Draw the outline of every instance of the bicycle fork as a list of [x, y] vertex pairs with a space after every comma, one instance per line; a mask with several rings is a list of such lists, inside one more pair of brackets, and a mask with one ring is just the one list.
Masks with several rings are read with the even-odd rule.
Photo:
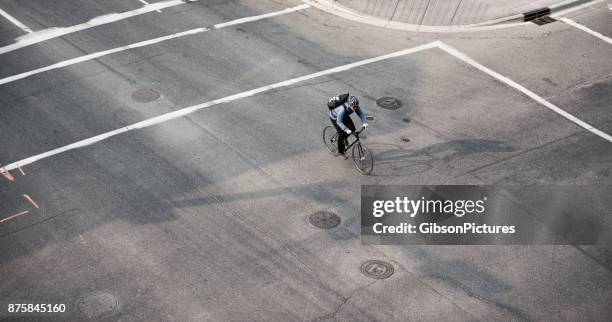
[[362, 150], [361, 144], [359, 144], [357, 145], [359, 156], [360, 161], [366, 160], [365, 159], [365, 153], [363, 153], [363, 148]]

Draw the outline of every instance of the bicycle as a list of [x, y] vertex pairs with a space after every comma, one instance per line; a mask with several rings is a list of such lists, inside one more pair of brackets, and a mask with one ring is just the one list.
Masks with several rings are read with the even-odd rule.
[[[360, 143], [359, 134], [366, 129], [364, 128], [352, 133], [355, 139], [349, 146], [347, 138], [345, 142], [345, 152], [348, 151], [352, 146], [351, 156], [352, 154], [352, 159], [358, 171], [363, 174], [369, 174], [373, 169], [374, 163], [372, 155], [368, 149]], [[330, 153], [337, 155], [337, 141], [339, 138], [339, 134], [333, 126], [326, 126], [323, 131], [323, 137], [324, 143]]]

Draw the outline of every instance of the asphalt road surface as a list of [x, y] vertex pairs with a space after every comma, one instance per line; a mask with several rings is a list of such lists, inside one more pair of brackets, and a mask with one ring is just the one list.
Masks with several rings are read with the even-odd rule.
[[[112, 321], [328, 320], [481, 320], [606, 321], [612, 316], [612, 253], [609, 241], [593, 246], [362, 246], [359, 233], [360, 186], [367, 184], [612, 184], [612, 12], [605, 1], [564, 16], [572, 20], [470, 33], [438, 34], [395, 31], [347, 21], [294, 0], [162, 2], [163, 8], [126, 17], [99, 16], [142, 9], [141, 0], [89, 0], [43, 1], [0, 0], [0, 9], [13, 19], [0, 18], [0, 161], [7, 171], [0, 179], [0, 300], [3, 306], [17, 302], [66, 304], [66, 313], [43, 318], [80, 321], [88, 318]], [[329, 124], [325, 103], [330, 96], [347, 91], [358, 97], [371, 120], [364, 143], [374, 152], [375, 168], [370, 176], [358, 175], [350, 161], [332, 157], [321, 144], [321, 129]], [[359, 272], [362, 262], [376, 258], [393, 264], [395, 273], [388, 279], [370, 279]], [[335, 229], [321, 230], [309, 224], [307, 216], [320, 210], [338, 213], [343, 222]], [[396, 97], [402, 104], [398, 110], [381, 109], [375, 102], [382, 97]], [[380, 56], [432, 43], [432, 48], [393, 57]], [[455, 56], [439, 46], [456, 50]]]

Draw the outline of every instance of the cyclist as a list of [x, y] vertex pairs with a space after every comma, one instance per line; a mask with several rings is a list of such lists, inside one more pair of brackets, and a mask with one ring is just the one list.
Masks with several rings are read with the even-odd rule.
[[[354, 96], [350, 96], [346, 102], [329, 111], [330, 119], [332, 123], [339, 135], [338, 144], [338, 155], [344, 155], [345, 151], [345, 141], [351, 133], [355, 131], [355, 126], [350, 116], [354, 112], [356, 112], [360, 119], [363, 128], [367, 128], [368, 124], [365, 119], [365, 115], [359, 105], [358, 99]], [[335, 96], [330, 99], [330, 102], [337, 100], [339, 100], [339, 96]]]

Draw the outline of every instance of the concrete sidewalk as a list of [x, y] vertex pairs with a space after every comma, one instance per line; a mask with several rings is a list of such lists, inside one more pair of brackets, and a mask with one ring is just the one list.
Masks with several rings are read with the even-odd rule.
[[369, 17], [390, 22], [426, 26], [458, 26], [480, 24], [517, 15], [539, 8], [555, 5], [571, 4], [580, 1], [540, 0], [531, 1], [521, 0], [401, 0], [339, 0], [325, 1], [315, 1], [320, 5], [331, 5], [337, 9], [353, 12], [363, 17]]

